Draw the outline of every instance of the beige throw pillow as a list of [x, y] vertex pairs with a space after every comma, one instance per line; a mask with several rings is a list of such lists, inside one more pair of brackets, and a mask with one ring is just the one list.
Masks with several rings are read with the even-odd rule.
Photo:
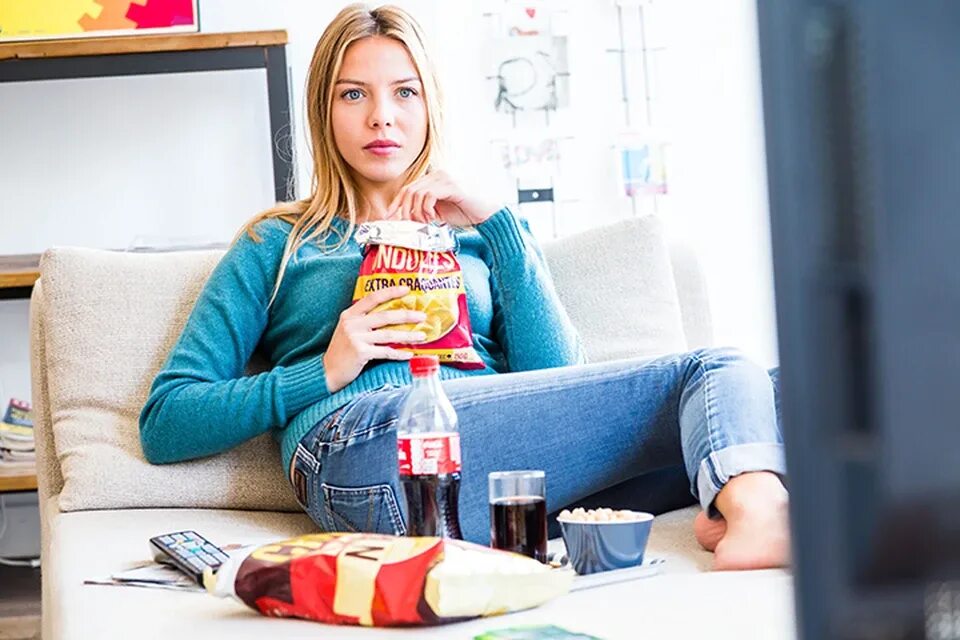
[[139, 439], [138, 417], [153, 380], [177, 338], [201, 288], [223, 253], [219, 251], [183, 252], [164, 254], [129, 254], [86, 249], [63, 248], [46, 251], [41, 264], [45, 313], [47, 371], [55, 449], [61, 467], [64, 483], [59, 506], [64, 511], [142, 507], [200, 507], [275, 510], [300, 510], [281, 468], [278, 447], [268, 435], [261, 436], [232, 451], [205, 459], [155, 467], [144, 460]]
[[687, 346], [670, 257], [659, 219], [652, 215], [618, 222], [544, 244], [544, 252], [560, 298], [579, 332], [589, 361], [597, 362], [629, 358], [650, 358], [686, 350]]

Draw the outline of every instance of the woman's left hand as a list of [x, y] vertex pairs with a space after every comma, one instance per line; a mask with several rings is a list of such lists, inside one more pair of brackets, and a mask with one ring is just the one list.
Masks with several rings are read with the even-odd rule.
[[498, 205], [468, 196], [451, 178], [445, 171], [439, 170], [431, 173], [402, 188], [391, 203], [387, 213], [388, 217], [393, 217], [427, 223], [437, 221], [442, 221], [452, 226], [463, 227], [480, 224], [501, 208]]

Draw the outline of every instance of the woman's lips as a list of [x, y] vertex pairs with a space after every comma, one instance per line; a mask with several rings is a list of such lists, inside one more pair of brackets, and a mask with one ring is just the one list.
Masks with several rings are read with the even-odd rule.
[[364, 150], [374, 155], [381, 157], [387, 157], [399, 151], [400, 146], [369, 146], [364, 148]]

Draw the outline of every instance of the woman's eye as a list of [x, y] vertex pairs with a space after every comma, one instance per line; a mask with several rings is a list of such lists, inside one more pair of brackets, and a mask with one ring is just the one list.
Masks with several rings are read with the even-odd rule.
[[401, 87], [398, 91], [398, 95], [403, 98], [409, 98], [417, 95], [416, 90], [408, 87]]
[[362, 92], [357, 89], [351, 89], [341, 93], [342, 97], [348, 100], [359, 100], [362, 96]]

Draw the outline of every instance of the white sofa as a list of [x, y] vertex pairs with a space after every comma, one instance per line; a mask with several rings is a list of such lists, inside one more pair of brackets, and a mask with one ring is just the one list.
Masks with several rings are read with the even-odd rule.
[[[690, 530], [695, 506], [663, 515], [656, 519], [648, 554], [667, 559], [662, 576], [572, 593], [529, 612], [430, 629], [384, 630], [321, 626], [311, 622], [265, 618], [238, 604], [203, 594], [82, 584], [85, 578], [101, 577], [149, 557], [147, 538], [160, 533], [192, 527], [219, 544], [283, 538], [314, 530], [313, 522], [299, 511], [279, 466], [277, 446], [267, 437], [258, 438], [233, 451], [202, 460], [166, 466], [149, 466], [140, 451], [137, 418], [150, 384], [178, 334], [205, 279], [222, 253], [127, 254], [86, 249], [56, 248], [45, 252], [31, 304], [32, 365], [42, 530], [44, 639], [313, 637], [338, 638], [403, 636], [414, 638], [471, 638], [485, 630], [529, 623], [553, 623], [607, 638], [675, 637], [788, 638], [793, 636], [792, 579], [787, 571], [710, 573], [711, 556], [697, 547]], [[652, 355], [710, 344], [710, 320], [702, 274], [690, 251], [664, 241], [658, 220], [646, 218], [622, 222], [546, 245], [545, 253], [559, 291], [593, 361]]]

